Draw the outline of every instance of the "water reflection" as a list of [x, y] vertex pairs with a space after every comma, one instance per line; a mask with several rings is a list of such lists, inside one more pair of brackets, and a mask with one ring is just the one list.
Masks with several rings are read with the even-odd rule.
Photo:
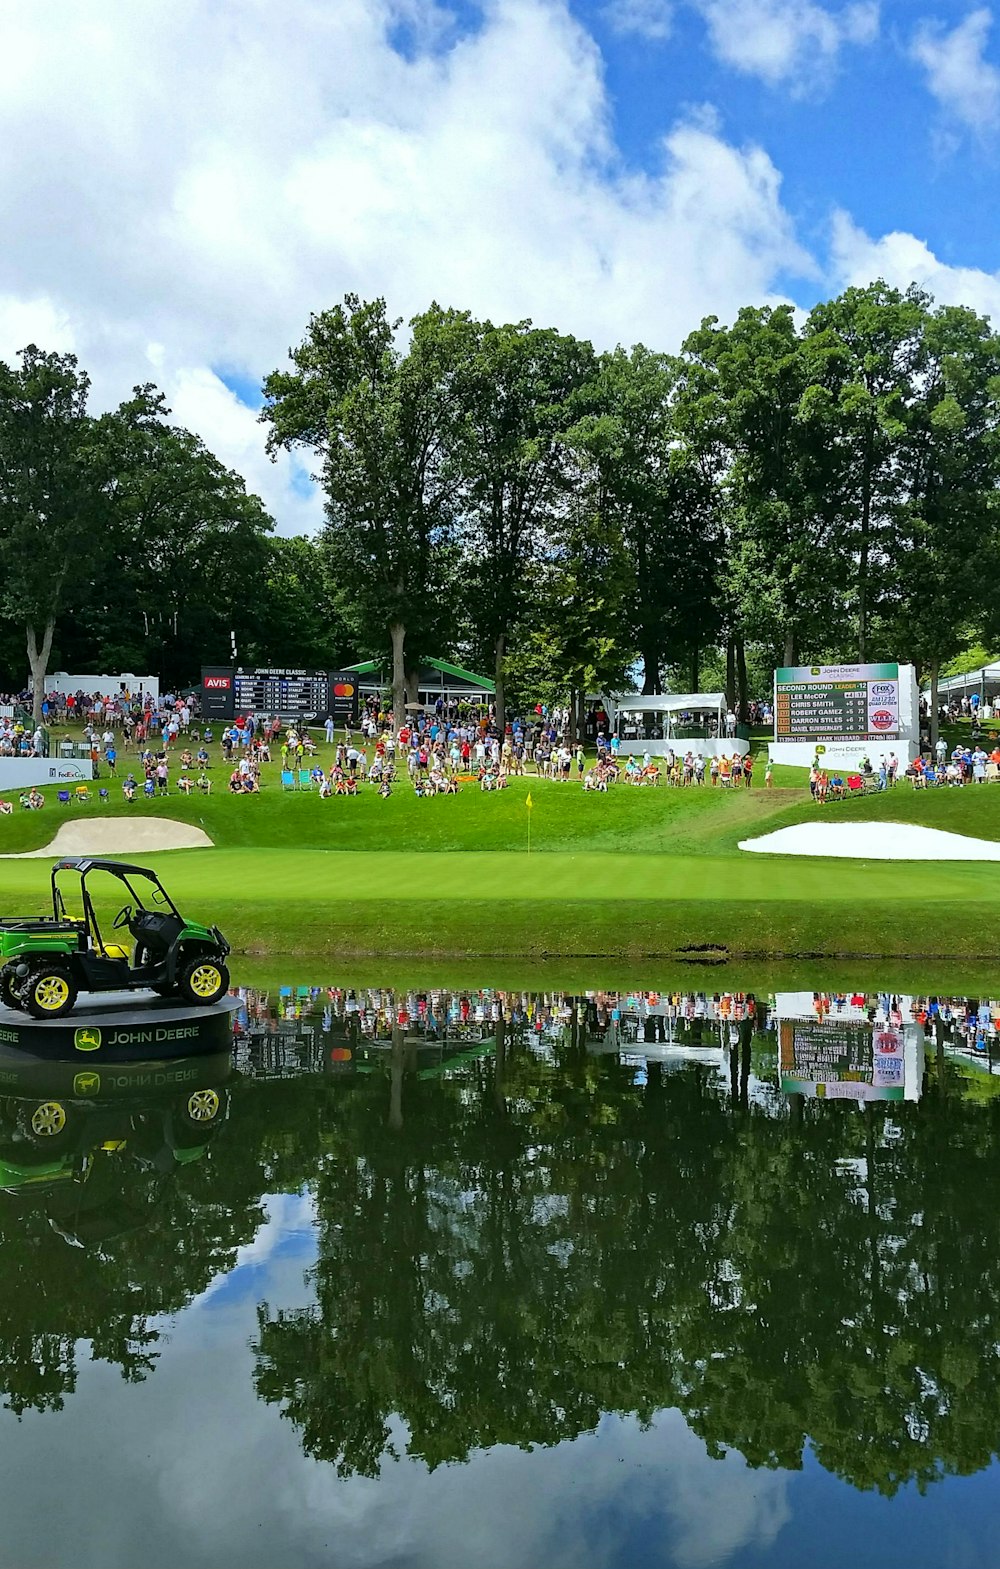
[[[992, 1065], [999, 1007], [988, 1000], [879, 994], [353, 990], [335, 986], [242, 991], [232, 1058], [170, 1065], [165, 1082], [115, 1069], [122, 1082], [30, 1081], [4, 1058], [0, 1123], [0, 1381], [9, 1410], [68, 1411], [86, 1357], [113, 1363], [128, 1383], [178, 1380], [182, 1404], [186, 1364], [165, 1357], [166, 1330], [252, 1264], [250, 1354], [238, 1376], [330, 1479], [389, 1478], [394, 1458], [418, 1462], [410, 1485], [420, 1494], [438, 1466], [533, 1446], [517, 1476], [524, 1518], [532, 1518], [531, 1477], [546, 1491], [545, 1513], [558, 1515], [583, 1473], [597, 1493], [610, 1430], [618, 1454], [656, 1454], [688, 1478], [682, 1493], [658, 1486], [636, 1509], [671, 1508], [673, 1550], [689, 1539], [687, 1562], [717, 1562], [768, 1544], [794, 1514], [787, 1492], [739, 1476], [816, 1470], [887, 1498], [990, 1467], [1000, 1436], [1000, 1287], [999, 1116]], [[539, 1535], [509, 1557], [502, 1510], [476, 1561], [538, 1562]], [[430, 1547], [396, 1539], [387, 1561], [434, 1562]], [[301, 1264], [273, 1264], [292, 1232], [309, 1237]], [[588, 1436], [595, 1446], [563, 1467], [559, 1446]], [[284, 1453], [272, 1427], [256, 1428], [261, 1455]], [[727, 1460], [722, 1482], [700, 1469], [705, 1456]], [[588, 1535], [575, 1561], [596, 1562]], [[226, 1353], [246, 1357], [246, 1330]]]

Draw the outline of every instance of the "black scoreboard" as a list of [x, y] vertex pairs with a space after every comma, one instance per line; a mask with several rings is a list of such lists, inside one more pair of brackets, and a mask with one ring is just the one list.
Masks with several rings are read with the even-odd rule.
[[205, 667], [202, 671], [202, 711], [207, 719], [229, 721], [242, 713], [266, 717], [277, 715], [284, 719], [313, 723], [332, 715], [337, 726], [344, 728], [356, 724], [358, 716], [358, 677], [351, 671], [318, 671], [293, 668], [248, 669], [228, 667]]

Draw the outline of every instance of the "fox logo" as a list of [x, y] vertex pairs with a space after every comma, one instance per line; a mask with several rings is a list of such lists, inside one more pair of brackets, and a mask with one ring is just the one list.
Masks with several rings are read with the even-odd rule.
[[84, 1051], [91, 1051], [99, 1049], [102, 1043], [102, 1033], [99, 1027], [82, 1027], [75, 1030], [74, 1045], [77, 1050]]

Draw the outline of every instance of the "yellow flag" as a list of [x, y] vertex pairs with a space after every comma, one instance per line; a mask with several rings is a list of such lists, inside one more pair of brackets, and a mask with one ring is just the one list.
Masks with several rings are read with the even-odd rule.
[[533, 803], [531, 794], [529, 790], [525, 800], [526, 809], [530, 812], [533, 808]]

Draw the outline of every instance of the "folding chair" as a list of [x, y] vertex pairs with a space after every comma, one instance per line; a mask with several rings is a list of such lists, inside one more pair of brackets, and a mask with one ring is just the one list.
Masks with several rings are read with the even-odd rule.
[[296, 782], [294, 773], [290, 770], [284, 768], [281, 772], [281, 782], [283, 790], [292, 790], [296, 789]]
[[105, 804], [109, 802], [110, 797], [109, 790], [104, 787], [100, 787], [98, 792], [100, 801]]
[[59, 803], [65, 805], [70, 803], [70, 792], [64, 789], [60, 789], [57, 794]]
[[91, 799], [88, 786], [84, 785], [75, 786], [74, 794], [77, 802], [88, 801]]
[[310, 772], [307, 768], [298, 770], [298, 788], [301, 790], [311, 790], [315, 788], [315, 782]]

